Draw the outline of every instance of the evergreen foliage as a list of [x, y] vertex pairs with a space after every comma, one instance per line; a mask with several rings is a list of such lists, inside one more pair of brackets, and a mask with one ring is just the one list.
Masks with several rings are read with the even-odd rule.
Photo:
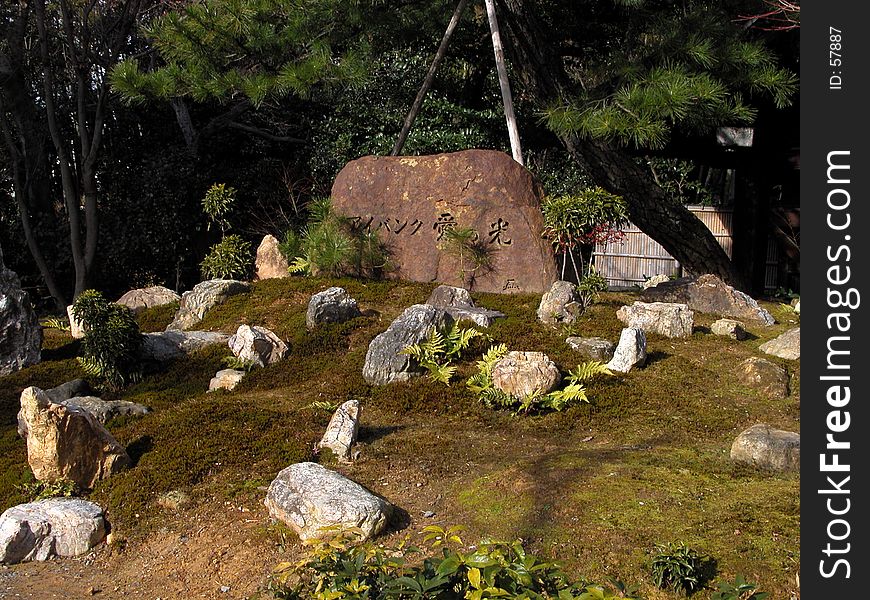
[[212, 246], [210, 250], [201, 263], [202, 275], [204, 279], [247, 279], [252, 265], [252, 244], [240, 236], [234, 234], [226, 236], [218, 243]]

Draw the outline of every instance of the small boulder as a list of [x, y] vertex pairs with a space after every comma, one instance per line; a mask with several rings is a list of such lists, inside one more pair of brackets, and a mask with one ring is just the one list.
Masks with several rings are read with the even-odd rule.
[[193, 289], [182, 294], [179, 308], [172, 322], [165, 330], [187, 330], [199, 323], [210, 309], [226, 301], [229, 297], [250, 291], [250, 284], [236, 280], [214, 279], [199, 283]]
[[297, 533], [301, 540], [320, 539], [333, 536], [343, 530], [358, 528], [362, 530], [365, 539], [369, 539], [384, 530], [394, 508], [385, 500], [373, 494], [355, 482], [338, 473], [311, 462], [304, 462], [292, 465], [282, 470], [270, 485], [264, 503], [272, 517], [285, 523]]
[[123, 416], [142, 416], [151, 412], [150, 408], [140, 404], [128, 401], [118, 400], [106, 401], [98, 397], [90, 396], [77, 396], [59, 402], [59, 404], [72, 408], [82, 410], [91, 414], [103, 425], [112, 419]]
[[19, 431], [26, 440], [28, 463], [36, 479], [43, 481], [66, 479], [73, 481], [82, 489], [92, 489], [94, 484], [129, 466], [131, 462], [125, 450], [94, 416], [82, 409], [51, 402], [40, 388], [30, 387], [22, 392], [20, 400], [21, 408], [18, 414]]
[[635, 367], [639, 367], [645, 364], [647, 355], [646, 348], [646, 337], [642, 329], [635, 327], [623, 328], [613, 358], [608, 362], [607, 366], [611, 371], [623, 373], [627, 373]]
[[470, 321], [481, 327], [489, 327], [496, 319], [505, 317], [504, 313], [497, 311], [475, 306], [468, 289], [445, 285], [440, 285], [434, 289], [427, 300], [426, 304], [445, 310], [455, 321]]
[[288, 345], [273, 332], [263, 327], [256, 326], [240, 325], [237, 330], [236, 334], [229, 338], [228, 345], [236, 357], [247, 362], [251, 362], [261, 367], [272, 364], [284, 359], [289, 351]]
[[580, 353], [589, 359], [606, 363], [612, 359], [615, 351], [616, 345], [608, 340], [598, 337], [592, 337], [588, 338], [580, 337], [567, 337], [566, 342], [571, 348]]
[[94, 503], [78, 498], [52, 498], [11, 507], [0, 516], [0, 564], [13, 564], [34, 560], [43, 561], [56, 557], [69, 557], [82, 555], [101, 542], [106, 537], [106, 525], [102, 509]]
[[323, 291], [313, 295], [309, 302], [306, 315], [306, 327], [310, 330], [321, 324], [332, 323], [340, 323], [360, 316], [361, 314], [357, 301], [350, 296], [342, 287], [331, 287]]
[[798, 298], [793, 302], [792, 306], [796, 314], [800, 315], [801, 308], [800, 299]]
[[266, 235], [257, 249], [255, 263], [255, 279], [260, 280], [275, 278], [284, 278], [289, 277], [289, 263], [279, 248], [279, 240], [272, 235]]
[[578, 315], [581, 300], [575, 284], [567, 281], [555, 281], [549, 291], [544, 293], [541, 301], [537, 310], [537, 317], [543, 323], [551, 325], [568, 324], [573, 323]]
[[40, 362], [43, 333], [36, 314], [32, 307], [28, 293], [22, 289], [17, 274], [5, 267], [2, 258], [2, 251], [0, 251], [0, 377]]
[[762, 352], [781, 358], [791, 360], [800, 360], [800, 326], [789, 330], [777, 337], [761, 345], [759, 348]]
[[84, 339], [86, 332], [84, 324], [80, 321], [76, 319], [73, 313], [73, 305], [69, 305], [66, 309], [67, 314], [70, 325], [70, 335], [75, 339]]
[[748, 336], [743, 323], [736, 320], [723, 318], [712, 323], [711, 328], [712, 333], [719, 336], [728, 337], [734, 340], [745, 340]]
[[131, 309], [134, 314], [138, 314], [148, 308], [180, 302], [181, 297], [174, 291], [162, 286], [152, 286], [150, 287], [131, 290], [122, 295], [115, 303], [126, 306]]
[[670, 281], [670, 276], [663, 274], [658, 274], [651, 277], [642, 283], [641, 286], [642, 289], [647, 289], [658, 285]]
[[691, 337], [694, 323], [694, 314], [686, 304], [654, 302], [654, 303], [635, 302], [631, 305], [621, 307], [617, 312], [617, 317], [629, 327], [636, 327], [642, 329], [646, 333], [656, 333], [670, 338]]
[[798, 470], [800, 466], [800, 434], [793, 432], [775, 429], [765, 424], [756, 424], [740, 433], [733, 443], [730, 452], [730, 458], [735, 461], [744, 462], [761, 467], [779, 471], [792, 470]]
[[217, 372], [214, 377], [210, 380], [208, 391], [210, 392], [220, 389], [231, 390], [235, 389], [244, 377], [246, 371], [231, 369], [224, 369]]
[[373, 385], [382, 385], [398, 381], [407, 381], [416, 376], [423, 374], [421, 370], [413, 365], [411, 357], [401, 352], [407, 347], [425, 340], [431, 328], [444, 329], [453, 323], [453, 319], [446, 311], [427, 305], [413, 305], [407, 309], [391, 324], [387, 330], [374, 338], [368, 348], [362, 374], [366, 382]]
[[542, 352], [529, 352], [511, 351], [493, 365], [491, 374], [494, 387], [511, 396], [519, 399], [546, 394], [556, 388], [561, 380], [561, 373], [553, 361]]
[[340, 462], [349, 462], [351, 457], [351, 447], [356, 441], [358, 432], [361, 409], [359, 400], [353, 399], [342, 404], [336, 411], [331, 419], [324, 435], [318, 445], [319, 448], [329, 448]]
[[788, 375], [785, 369], [770, 361], [759, 357], [750, 357], [738, 365], [737, 374], [738, 381], [743, 385], [758, 389], [767, 396], [773, 398], [784, 398], [788, 396]]
[[86, 380], [79, 378], [49, 389], [44, 390], [45, 395], [54, 403], [59, 403], [74, 397], [91, 395], [93, 390]]
[[160, 362], [167, 362], [181, 357], [211, 345], [221, 345], [226, 344], [230, 336], [217, 332], [195, 331], [166, 331], [160, 332], [143, 334], [143, 341], [140, 351], [140, 357], [144, 360]]
[[642, 296], [645, 301], [656, 302], [685, 303], [694, 311], [760, 323], [769, 326], [775, 323], [773, 316], [766, 310], [760, 307], [756, 300], [744, 293], [726, 284], [715, 275], [706, 274], [695, 278], [685, 278], [664, 282], [643, 291]]

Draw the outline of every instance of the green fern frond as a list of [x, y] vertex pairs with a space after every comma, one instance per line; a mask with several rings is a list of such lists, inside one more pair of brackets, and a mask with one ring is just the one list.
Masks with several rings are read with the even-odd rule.
[[563, 410], [573, 404], [584, 402], [590, 402], [584, 386], [578, 383], [570, 383], [564, 389], [552, 391], [541, 399], [541, 405], [548, 408], [559, 411]]
[[590, 361], [578, 365], [568, 373], [567, 380], [574, 384], [589, 380], [598, 375], [613, 375], [613, 372], [608, 368], [606, 364], [598, 361]]
[[290, 264], [288, 269], [289, 273], [293, 274], [298, 273], [302, 273], [306, 274], [309, 273], [311, 265], [310, 261], [304, 257], [296, 257]]

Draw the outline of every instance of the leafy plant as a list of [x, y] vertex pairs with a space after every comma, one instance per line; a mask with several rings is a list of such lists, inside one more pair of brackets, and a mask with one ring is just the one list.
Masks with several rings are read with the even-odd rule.
[[703, 585], [705, 578], [705, 564], [709, 559], [681, 542], [677, 544], [671, 543], [657, 545], [651, 568], [654, 581], [657, 586], [663, 589], [669, 588], [675, 591], [683, 590], [687, 593], [692, 593], [698, 590]]
[[[564, 280], [567, 261], [571, 260], [576, 280], [581, 283], [582, 277], [588, 270], [584, 265], [588, 262], [583, 257], [583, 247], [618, 239], [622, 236], [619, 228], [627, 221], [627, 206], [622, 197], [614, 195], [599, 187], [588, 187], [575, 194], [558, 196], [549, 196], [545, 198], [542, 207], [545, 228], [543, 234], [552, 243], [557, 254], [562, 254], [561, 276]], [[579, 257], [575, 255], [575, 250], [579, 250]]]
[[538, 410], [552, 410], [561, 411], [576, 403], [589, 402], [584, 383], [601, 374], [613, 375], [606, 365], [597, 361], [583, 363], [570, 370], [564, 380], [568, 383], [564, 387], [545, 394], [532, 394], [524, 398], [517, 398], [495, 387], [492, 378], [492, 371], [497, 362], [507, 354], [508, 350], [506, 344], [499, 344], [491, 347], [477, 363], [478, 372], [468, 379], [466, 384], [469, 389], [478, 395], [479, 399], [489, 408], [500, 408], [513, 410], [515, 414], [525, 414]]
[[407, 539], [392, 549], [370, 543], [357, 544], [357, 537], [342, 536], [316, 543], [304, 558], [295, 564], [287, 562], [279, 564], [271, 580], [270, 589], [278, 598], [297, 600], [457, 600], [461, 598], [472, 600], [503, 597], [530, 600], [610, 600], [616, 598], [629, 598], [624, 587], [614, 590], [609, 587], [581, 582], [572, 583], [558, 564], [527, 553], [519, 541], [509, 543], [482, 539], [474, 551], [464, 553], [456, 526], [447, 529], [431, 525], [424, 529], [424, 541], [430, 545], [429, 552], [407, 544]]
[[715, 195], [712, 189], [693, 176], [698, 167], [691, 162], [673, 158], [649, 157], [646, 162], [655, 180], [668, 194], [672, 200], [684, 204], [695, 204], [708, 206], [716, 203]]
[[207, 191], [202, 201], [202, 208], [209, 219], [209, 229], [213, 223], [219, 226], [224, 235], [230, 226], [228, 218], [234, 207], [236, 202], [236, 191], [234, 187], [229, 187], [222, 183], [218, 184], [213, 184]]
[[430, 328], [426, 339], [422, 342], [404, 348], [401, 352], [410, 356], [416, 361], [418, 365], [426, 369], [431, 379], [448, 385], [456, 370], [456, 366], [451, 364], [451, 359], [460, 357], [462, 352], [467, 349], [473, 339], [481, 337], [487, 337], [487, 335], [473, 328], [459, 328], [458, 324], [454, 322], [452, 326], [443, 333], [434, 327]]
[[294, 273], [303, 273], [336, 277], [349, 274], [374, 277], [379, 276], [389, 265], [389, 251], [376, 232], [363, 229], [353, 229], [351, 220], [335, 213], [330, 198], [323, 198], [312, 201], [309, 205], [309, 220], [301, 235], [287, 233], [281, 249], [290, 263], [289, 272]]
[[222, 363], [226, 368], [231, 369], [244, 371], [248, 373], [254, 369], [258, 365], [255, 361], [235, 356], [229, 356], [223, 359]]
[[100, 292], [93, 290], [85, 290], [75, 301], [72, 308], [73, 317], [82, 324], [85, 334], [82, 343], [82, 355], [78, 360], [86, 374], [102, 379], [110, 388], [117, 389], [141, 377], [141, 367], [139, 363], [139, 352], [143, 339], [134, 315], [127, 307], [107, 301]]
[[578, 315], [582, 315], [585, 311], [597, 301], [600, 293], [606, 291], [608, 287], [606, 278], [599, 274], [595, 269], [593, 264], [589, 264], [580, 282], [577, 286], [579, 300]]
[[472, 287], [475, 278], [492, 270], [493, 254], [481, 239], [479, 233], [471, 227], [457, 227], [445, 228], [442, 234], [442, 241], [439, 248], [455, 258], [459, 264], [459, 271], [457, 275], [462, 283]]
[[723, 581], [718, 584], [718, 591], [712, 594], [711, 600], [765, 600], [769, 595], [768, 593], [756, 591], [756, 585], [752, 583], [747, 582], [742, 575], [738, 575], [733, 582], [729, 582]]
[[62, 479], [47, 482], [33, 479], [16, 487], [30, 501], [36, 501], [50, 498], [63, 497], [74, 497], [79, 495], [80, 491], [76, 483], [70, 480]]
[[305, 406], [305, 408], [322, 412], [329, 414], [333, 413], [338, 409], [339, 405], [336, 403], [324, 400], [320, 401], [314, 401]]
[[219, 278], [224, 279], [244, 279], [248, 276], [252, 261], [252, 248], [250, 242], [237, 235], [227, 235], [220, 242], [212, 246], [209, 252], [200, 264], [203, 277], [207, 279]]
[[49, 317], [43, 322], [43, 327], [49, 329], [54, 329], [67, 332], [71, 331], [71, 326], [69, 322], [68, 318], [58, 317]]

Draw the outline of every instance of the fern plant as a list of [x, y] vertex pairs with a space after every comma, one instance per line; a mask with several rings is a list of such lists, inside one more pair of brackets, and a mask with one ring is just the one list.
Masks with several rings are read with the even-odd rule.
[[597, 361], [583, 363], [570, 370], [564, 380], [568, 383], [564, 387], [545, 394], [531, 394], [523, 398], [517, 398], [495, 387], [492, 380], [492, 371], [496, 363], [508, 353], [506, 344], [499, 344], [491, 347], [477, 363], [478, 372], [467, 380], [466, 385], [489, 408], [511, 409], [515, 414], [525, 414], [537, 410], [550, 410], [561, 411], [576, 403], [590, 402], [583, 383], [599, 375], [613, 375], [606, 365]]
[[434, 327], [430, 328], [425, 341], [405, 347], [401, 352], [412, 357], [418, 365], [426, 369], [431, 379], [449, 386], [457, 367], [451, 363], [452, 359], [460, 357], [462, 352], [469, 347], [473, 339], [487, 336], [483, 333], [473, 328], [459, 328], [459, 324], [455, 323], [443, 333]]

